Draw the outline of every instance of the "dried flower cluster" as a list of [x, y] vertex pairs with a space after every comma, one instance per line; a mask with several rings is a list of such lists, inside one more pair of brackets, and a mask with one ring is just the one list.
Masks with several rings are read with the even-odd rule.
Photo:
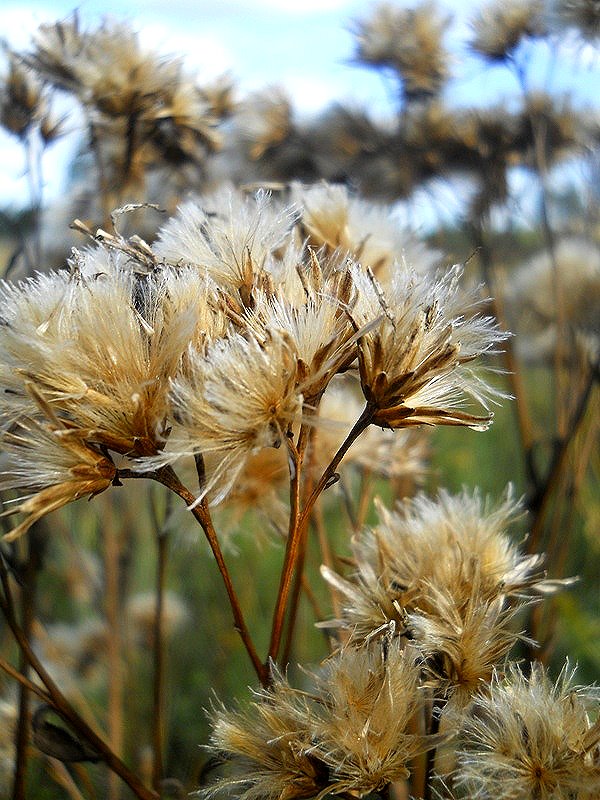
[[320, 674], [311, 676], [311, 689], [301, 691], [293, 688], [284, 678], [276, 675], [272, 688], [258, 693], [248, 708], [232, 711], [221, 708], [215, 709], [211, 750], [228, 761], [233, 759], [234, 773], [218, 780], [200, 795], [208, 797], [226, 788], [233, 788], [243, 800], [311, 797], [350, 792], [360, 797], [387, 788], [391, 782], [407, 779], [413, 758], [437, 745], [445, 736], [417, 734], [411, 727], [424, 702], [424, 695], [419, 689], [419, 669], [410, 652], [400, 647], [397, 640], [365, 648], [343, 650], [326, 661]]
[[101, 243], [73, 256], [70, 270], [41, 275], [18, 285], [3, 284], [0, 304], [3, 400], [1, 404], [4, 454], [3, 487], [29, 490], [14, 508], [27, 516], [11, 535], [18, 536], [39, 516], [78, 497], [99, 493], [118, 480], [119, 456], [127, 458], [129, 467], [142, 474], [189, 455], [205, 457], [207, 472], [204, 490], [220, 501], [228, 493], [250, 457], [265, 448], [282, 446], [296, 424], [316, 414], [320, 399], [337, 373], [357, 371], [371, 424], [393, 429], [424, 423], [486, 427], [490, 420], [461, 409], [469, 396], [484, 404], [496, 394], [469, 366], [475, 358], [493, 350], [503, 337], [491, 319], [471, 313], [458, 287], [459, 270], [455, 267], [442, 279], [419, 275], [398, 261], [387, 284], [376, 281], [369, 267], [347, 258], [322, 256], [297, 244], [292, 210], [278, 207], [264, 192], [255, 199], [223, 193], [185, 206], [161, 229], [155, 251], [100, 232]]
[[491, 678], [494, 668], [502, 663], [520, 636], [511, 623], [517, 609], [537, 595], [555, 590], [562, 583], [547, 580], [542, 569], [543, 556], [524, 556], [510, 539], [507, 530], [519, 509], [509, 491], [503, 501], [495, 507], [477, 493], [464, 492], [455, 496], [442, 492], [436, 501], [420, 494], [391, 511], [379, 504], [380, 524], [366, 529], [354, 542], [355, 573], [346, 579], [324, 566], [323, 575], [342, 596], [344, 602], [342, 619], [326, 624], [346, 629], [355, 647], [390, 632], [409, 638], [422, 652], [424, 676], [439, 696], [464, 706], [472, 694]]
[[382, 3], [375, 7], [371, 16], [356, 24], [357, 60], [373, 65], [388, 66], [397, 72], [403, 83], [403, 91], [407, 101], [438, 95], [447, 77], [447, 63], [448, 57], [443, 44], [443, 35], [450, 21], [434, 3], [426, 2], [412, 9], [400, 9], [389, 3]]
[[530, 676], [526, 676], [518, 666], [512, 666], [504, 680], [495, 676], [488, 691], [477, 696], [461, 732], [463, 744], [459, 753], [458, 784], [464, 786], [472, 797], [495, 797], [500, 800], [538, 798], [542, 800], [592, 800], [600, 790], [600, 725], [592, 720], [600, 708], [598, 689], [574, 685], [574, 672], [567, 664], [554, 684], [540, 665], [533, 665]]

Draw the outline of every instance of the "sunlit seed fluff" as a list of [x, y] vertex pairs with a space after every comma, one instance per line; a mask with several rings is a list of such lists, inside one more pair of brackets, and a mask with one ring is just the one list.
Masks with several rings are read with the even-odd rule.
[[222, 791], [234, 791], [239, 800], [286, 800], [313, 797], [327, 786], [327, 770], [309, 751], [311, 743], [310, 719], [311, 713], [309, 701], [303, 693], [294, 691], [283, 677], [276, 676], [270, 689], [257, 692], [253, 701], [245, 708], [228, 710], [221, 706], [214, 708], [212, 716], [213, 728], [209, 748], [213, 753], [228, 762], [230, 772], [199, 792], [200, 797], [210, 798]]
[[368, 266], [379, 276], [388, 273], [394, 261], [406, 257], [419, 273], [428, 272], [435, 261], [439, 258], [439, 254], [416, 242], [414, 235], [405, 229], [385, 205], [367, 201], [350, 193], [346, 186], [322, 182], [308, 187], [297, 184], [292, 185], [292, 195], [301, 210], [301, 226], [308, 233], [310, 243], [318, 248], [324, 246], [331, 251], [339, 251]]
[[275, 208], [269, 195], [261, 191], [254, 197], [247, 197], [226, 188], [213, 195], [190, 201], [180, 207], [177, 213], [160, 231], [155, 247], [156, 253], [170, 263], [194, 265], [211, 276], [219, 286], [227, 290], [239, 290], [244, 305], [250, 302], [250, 294], [257, 272], [261, 271], [272, 254], [288, 237], [291, 224], [290, 211]]
[[342, 624], [353, 632], [353, 638], [359, 641], [373, 635], [393, 622], [399, 632], [406, 630], [406, 612], [435, 613], [435, 604], [431, 603], [430, 586], [435, 586], [438, 592], [447, 592], [458, 608], [470, 602], [476, 593], [482, 603], [521, 597], [527, 598], [539, 593], [551, 592], [570, 582], [546, 580], [542, 567], [543, 556], [522, 554], [507, 533], [520, 509], [509, 491], [501, 502], [495, 505], [476, 492], [464, 491], [456, 496], [442, 491], [435, 500], [421, 494], [396, 506], [394, 512], [378, 503], [379, 524], [365, 531], [353, 541], [355, 572], [347, 579], [329, 570], [323, 569], [325, 577], [344, 597], [344, 615]]
[[0, 489], [18, 489], [26, 494], [4, 508], [3, 514], [23, 513], [26, 517], [4, 537], [8, 540], [14, 540], [27, 531], [33, 523], [47, 514], [83, 496], [92, 496], [109, 488], [117, 471], [112, 461], [85, 441], [85, 433], [67, 425], [62, 427], [54, 420], [50, 419], [43, 422], [32, 419], [23, 419], [0, 437], [1, 462]]
[[30, 393], [26, 391], [25, 382], [30, 379], [36, 383], [52, 385], [53, 391], [66, 397], [79, 396], [85, 391], [85, 385], [78, 375], [73, 375], [61, 360], [69, 340], [57, 327], [62, 306], [71, 303], [71, 294], [77, 290], [66, 272], [43, 274], [18, 284], [0, 282], [0, 402], [0, 415], [3, 427], [7, 427], [21, 415], [36, 415], [37, 406]]
[[502, 395], [501, 391], [491, 386], [468, 365], [482, 355], [494, 353], [499, 342], [506, 338], [493, 319], [476, 313], [465, 316], [477, 298], [461, 295], [458, 284], [463, 270], [456, 266], [437, 279], [417, 275], [408, 269], [396, 270], [390, 287], [383, 288], [368, 271], [355, 266], [352, 273], [359, 299], [351, 313], [357, 329], [372, 325], [359, 341], [359, 370], [363, 393], [372, 410], [374, 424], [394, 428], [418, 424], [462, 425], [483, 431], [489, 424], [492, 415], [476, 416], [464, 409], [471, 398], [487, 409], [490, 402]]
[[545, 32], [543, 6], [541, 0], [529, 0], [525, 2], [518, 0], [492, 0], [475, 13], [472, 21], [473, 35], [470, 45], [473, 50], [491, 61], [501, 61], [510, 56], [521, 41], [526, 37], [542, 36]]
[[459, 708], [466, 706], [474, 694], [488, 684], [496, 667], [503, 662], [516, 642], [524, 637], [514, 630], [512, 624], [516, 609], [506, 609], [503, 598], [483, 599], [475, 586], [470, 598], [459, 604], [448, 590], [429, 585], [424, 590], [428, 611], [421, 611], [417, 603], [417, 609], [408, 615], [407, 625], [411, 638], [423, 656], [423, 670], [426, 684], [434, 690], [435, 696], [449, 700]]
[[[92, 256], [96, 265], [104, 261], [105, 270], [88, 277], [79, 271], [42, 276], [18, 286], [4, 286], [0, 310], [5, 323], [0, 331], [1, 379], [5, 390], [0, 407], [8, 421], [30, 411], [30, 401], [23, 387], [25, 381], [31, 382], [45, 397], [59, 417], [67, 417], [79, 427], [89, 429], [89, 439], [124, 454], [151, 455], [159, 451], [164, 444], [168, 405], [169, 379], [176, 373], [183, 355], [198, 326], [198, 317], [208, 291], [205, 281], [192, 271], [181, 271], [176, 288], [169, 273], [140, 275], [111, 261], [102, 247]], [[88, 255], [82, 254], [84, 266]]]
[[[272, 331], [284, 337], [299, 363], [299, 389], [308, 401], [321, 395], [335, 374], [347, 368], [356, 359], [356, 340], [343, 303], [338, 296], [334, 285], [329, 285], [317, 294], [305, 297], [304, 302], [293, 304], [280, 292], [271, 297], [259, 296], [254, 312], [246, 319], [258, 339], [267, 339]], [[340, 280], [335, 283], [343, 282], [342, 274], [338, 273]]]
[[512, 665], [504, 681], [496, 676], [490, 687], [476, 697], [470, 713], [463, 722], [455, 781], [470, 797], [506, 800], [593, 800], [600, 795], [600, 725], [591, 721], [598, 715], [600, 696], [597, 688], [574, 685], [574, 672], [566, 664], [555, 683], [540, 664], [532, 664], [530, 674], [526, 676], [519, 666]]
[[318, 681], [319, 704], [315, 706], [312, 727], [313, 744], [310, 751], [330, 768], [330, 791], [335, 793], [352, 792], [361, 797], [371, 792], [382, 790], [395, 781], [400, 781], [409, 777], [412, 758], [440, 743], [440, 737], [419, 735], [411, 731], [411, 721], [421, 707], [422, 696], [419, 690], [419, 668], [414, 662], [414, 653], [409, 649], [402, 648], [398, 640], [372, 644], [368, 647], [344, 649], [327, 661]]
[[210, 346], [205, 355], [192, 351], [188, 353], [189, 371], [172, 382], [172, 409], [177, 424], [170, 438], [168, 452], [163, 453], [165, 460], [174, 460], [180, 456], [204, 453], [210, 455], [215, 466], [212, 474], [208, 475], [205, 489], [217, 503], [227, 494], [249, 456], [264, 447], [278, 447], [284, 444], [287, 430], [300, 414], [303, 400], [296, 387], [296, 356], [283, 338], [275, 334], [265, 341], [234, 333]]

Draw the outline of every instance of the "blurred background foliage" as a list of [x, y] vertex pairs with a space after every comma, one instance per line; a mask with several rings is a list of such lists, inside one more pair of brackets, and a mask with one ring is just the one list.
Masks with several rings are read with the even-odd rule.
[[[311, 121], [299, 117], [285, 91], [268, 88], [245, 98], [237, 96], [234, 78], [200, 86], [181, 64], [142, 51], [134, 29], [113, 20], [89, 31], [77, 16], [40, 29], [27, 52], [6, 51], [0, 94], [0, 123], [24, 145], [32, 188], [27, 209], [6, 205], [0, 214], [0, 249], [5, 276], [14, 280], [64, 263], [71, 247], [83, 244], [68, 224], [77, 217], [93, 227], [110, 228], [110, 210], [128, 202], [153, 202], [170, 213], [191, 193], [209, 192], [225, 182], [251, 188], [262, 185], [287, 197], [289, 182], [329, 180], [372, 202], [388, 204], [412, 224], [412, 234], [440, 255], [438, 263], [466, 262], [467, 279], [484, 284], [503, 326], [513, 331], [505, 374], [496, 378], [515, 398], [496, 409], [494, 425], [485, 435], [449, 429], [431, 433], [425, 491], [480, 486], [483, 493], [499, 497], [510, 481], [528, 512], [513, 532], [517, 539], [536, 527], [536, 551], [547, 551], [552, 576], [579, 575], [579, 584], [553, 598], [530, 621], [541, 648], [537, 655], [556, 667], [567, 657], [578, 664], [581, 682], [597, 681], [600, 668], [598, 377], [600, 273], [598, 233], [598, 107], [583, 107], [576, 96], [530, 80], [543, 56], [559, 72], [562, 57], [581, 62], [579, 78], [587, 81], [585, 57], [599, 58], [600, 14], [594, 2], [507, 2], [474, 8], [466, 45], [480, 60], [480, 70], [505, 69], [515, 76], [513, 97], [473, 98], [472, 106], [454, 105], [444, 88], [452, 73], [449, 43], [455, 35], [449, 15], [429, 1], [415, 7], [400, 3], [377, 4], [353, 23], [355, 46], [352, 69], [376, 69], [390, 89], [394, 111], [382, 121], [365, 110], [336, 104]], [[197, 786], [207, 759], [200, 746], [209, 736], [205, 711], [213, 702], [244, 696], [256, 680], [236, 634], [217, 570], [189, 515], [168, 503], [162, 489], [139, 481], [87, 503], [81, 501], [40, 521], [27, 539], [6, 550], [36, 611], [29, 630], [38, 652], [86, 718], [115, 732], [126, 759], [149, 777], [151, 756], [153, 596], [157, 566], [155, 532], [165, 525], [173, 535], [165, 608], [167, 651], [165, 772], [189, 791]], [[236, 514], [226, 507], [215, 512], [234, 580], [260, 652], [267, 650], [275, 578], [281, 569], [282, 537], [264, 515], [248, 509]], [[296, 664], [313, 665], [328, 651], [315, 621], [332, 615], [329, 593], [318, 574], [319, 550], [311, 541], [305, 566], [310, 594], [301, 594], [298, 631], [290, 652], [290, 675], [303, 682]], [[323, 503], [324, 525], [339, 558], [349, 557], [350, 520], [339, 509], [363, 487], [389, 501], [413, 490], [351, 465]], [[43, 171], [54, 141], [68, 129], [81, 140], [65, 197], [48, 204], [43, 197]], [[66, 769], [35, 752], [28, 761], [27, 798], [78, 797]], [[156, 212], [146, 209], [126, 216], [126, 230], [151, 242], [158, 225]], [[16, 689], [7, 676], [1, 676], [3, 731], [14, 722]], [[54, 94], [69, 97], [70, 123], [53, 115]], [[19, 660], [6, 626], [0, 630], [2, 654]], [[3, 768], [10, 774], [12, 743], [2, 732]], [[89, 766], [91, 780], [104, 788], [103, 766]], [[96, 796], [116, 798], [121, 790], [113, 785]], [[569, 29], [569, 52], [561, 51], [563, 31]], [[365, 505], [364, 520], [374, 521], [372, 505]], [[451, 220], [442, 208], [451, 196]]]

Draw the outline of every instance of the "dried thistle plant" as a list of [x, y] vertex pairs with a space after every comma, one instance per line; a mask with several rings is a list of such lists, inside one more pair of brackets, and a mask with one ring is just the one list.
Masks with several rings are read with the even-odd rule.
[[538, 797], [542, 800], [574, 798], [588, 800], [597, 795], [600, 785], [600, 771], [598, 761], [600, 729], [590, 718], [598, 706], [598, 693], [594, 688], [574, 685], [574, 672], [567, 663], [555, 683], [540, 665], [533, 665], [530, 675], [526, 675], [520, 667], [513, 665], [504, 679], [495, 676], [488, 691], [479, 693], [468, 717], [464, 721], [461, 733], [463, 744], [460, 750], [456, 782], [477, 797], [492, 795], [501, 799]]
[[514, 1], [500, 3], [493, 0], [476, 13], [472, 21], [473, 37], [470, 44], [473, 50], [491, 61], [502, 61], [512, 56], [516, 48], [525, 37], [541, 37], [545, 32], [542, 2], [531, 2], [525, 3]]
[[443, 35], [450, 21], [433, 2], [425, 2], [411, 9], [399, 9], [388, 3], [382, 3], [376, 6], [370, 17], [356, 23], [357, 59], [367, 64], [389, 66], [397, 72], [402, 82], [402, 91], [407, 101], [435, 96], [439, 94], [447, 76], [447, 63], [448, 57], [443, 44]]

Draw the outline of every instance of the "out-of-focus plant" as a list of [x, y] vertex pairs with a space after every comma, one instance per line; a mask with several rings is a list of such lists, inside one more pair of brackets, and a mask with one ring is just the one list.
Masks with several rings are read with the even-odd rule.
[[[568, 158], [582, 164], [598, 138], [593, 116], [530, 80], [537, 49], [556, 45], [558, 25], [577, 28], [587, 47], [598, 39], [598, 15], [593, 3], [489, 3], [474, 13], [469, 47], [487, 67], [511, 72], [520, 96], [509, 107], [454, 109], [449, 103], [451, 17], [429, 2], [411, 9], [384, 2], [354, 24], [357, 63], [378, 70], [392, 87], [393, 111], [386, 123], [338, 105], [310, 124], [299, 121], [283, 90], [270, 88], [234, 102], [230, 79], [200, 87], [185, 73], [183, 61], [145, 52], [132, 28], [112, 21], [84, 32], [77, 16], [40, 29], [28, 53], [9, 53], [1, 123], [23, 141], [31, 158], [59, 133], [46, 110], [49, 91], [66, 93], [80, 111], [86, 138], [79, 165], [94, 178], [91, 192], [74, 202], [72, 227], [88, 244], [73, 249], [64, 269], [32, 271], [48, 263], [40, 240], [41, 176], [30, 160], [35, 247], [25, 265], [30, 277], [0, 285], [0, 487], [5, 491], [0, 559], [3, 670], [20, 692], [2, 685], [0, 760], [11, 773], [1, 788], [18, 800], [49, 778], [70, 797], [120, 797], [123, 781], [137, 798], [180, 797], [189, 789], [253, 800], [367, 796], [592, 800], [600, 793], [600, 735], [597, 691], [577, 684], [568, 662], [553, 681], [556, 607], [567, 613], [577, 508], [594, 547], [593, 480], [597, 470], [598, 286], [597, 219], [592, 209], [578, 229], [571, 213], [559, 218], [553, 180]], [[490, 427], [493, 407], [513, 395], [524, 496], [519, 502], [510, 486], [500, 500], [474, 490], [426, 492], [441, 428], [463, 429], [462, 441]], [[397, 207], [445, 182], [470, 186], [460, 222], [463, 266], [446, 266], [444, 228], [427, 243], [400, 222]], [[213, 698], [206, 754], [184, 766], [172, 753], [199, 721], [198, 683], [223, 689], [232, 680], [237, 698], [244, 652], [255, 695], [233, 708]], [[528, 232], [515, 205], [514, 176], [525, 171], [540, 213]], [[171, 212], [164, 225], [130, 236], [138, 212], [161, 207]], [[208, 550], [222, 582], [222, 594], [206, 609]], [[517, 264], [511, 248], [528, 237], [531, 260]], [[307, 654], [323, 663], [296, 673], [293, 662]], [[314, 645], [302, 626], [318, 622]], [[540, 397], [539, 376], [551, 388]], [[274, 566], [263, 580], [261, 561]]]

